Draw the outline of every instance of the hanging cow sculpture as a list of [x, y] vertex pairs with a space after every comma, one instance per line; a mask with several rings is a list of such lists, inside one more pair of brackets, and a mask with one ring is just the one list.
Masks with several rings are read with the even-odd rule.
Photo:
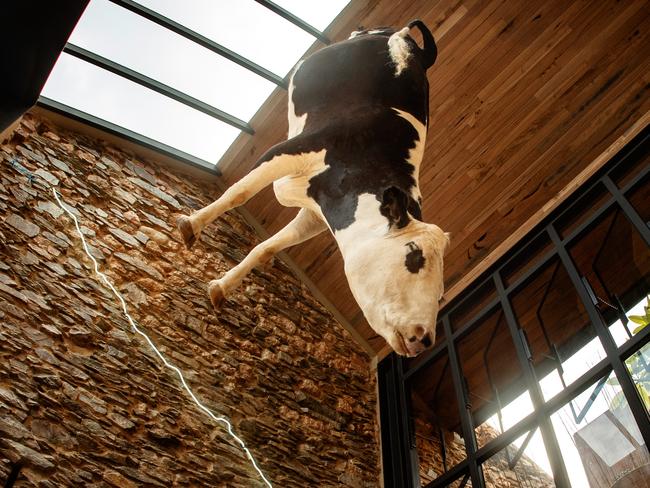
[[[301, 208], [296, 217], [278, 233], [254, 248], [243, 261], [219, 279], [210, 282], [208, 292], [213, 305], [218, 308], [226, 295], [237, 286], [252, 269], [282, 250], [305, 241], [328, 229], [333, 235], [343, 256], [345, 273], [352, 292], [370, 325], [400, 355], [415, 356], [434, 343], [436, 318], [443, 291], [443, 255], [450, 238], [438, 226], [421, 221], [421, 196], [418, 184], [419, 167], [423, 157], [428, 119], [428, 85], [426, 70], [436, 61], [437, 49], [432, 34], [421, 21], [415, 21], [397, 32], [387, 28], [354, 32], [347, 40], [328, 46], [305, 59], [294, 70], [288, 90], [289, 139], [269, 149], [251, 172], [229, 188], [219, 199], [188, 217], [179, 217], [178, 226], [188, 249], [196, 241], [202, 229], [225, 212], [243, 204], [271, 182], [277, 199], [284, 206]], [[412, 27], [418, 27], [423, 36], [423, 49], [408, 35]]]

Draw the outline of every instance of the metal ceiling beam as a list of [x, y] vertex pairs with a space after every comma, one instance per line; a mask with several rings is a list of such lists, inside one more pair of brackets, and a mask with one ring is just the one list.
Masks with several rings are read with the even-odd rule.
[[254, 134], [254, 131], [248, 123], [240, 119], [171, 87], [124, 66], [114, 62], [95, 53], [70, 43], [67, 43], [62, 51], [64, 52], [136, 83], [168, 97], [215, 118], [249, 134]]
[[111, 2], [145, 18], [177, 34], [182, 36], [223, 57], [286, 89], [288, 84], [284, 79], [272, 72], [235, 52], [188, 28], [183, 25], [168, 18], [131, 0], [110, 0]]
[[324, 44], [328, 45], [332, 42], [323, 33], [300, 18], [271, 1], [267, 0], [255, 0], [256, 2], [270, 10], [277, 15], [278, 15], [292, 23], [298, 27], [316, 38]]
[[214, 164], [185, 152], [110, 122], [67, 105], [48, 98], [41, 95], [38, 100], [37, 105], [49, 110], [90, 126], [99, 129], [147, 148], [171, 157], [197, 168], [215, 175], [220, 175], [221, 173]]

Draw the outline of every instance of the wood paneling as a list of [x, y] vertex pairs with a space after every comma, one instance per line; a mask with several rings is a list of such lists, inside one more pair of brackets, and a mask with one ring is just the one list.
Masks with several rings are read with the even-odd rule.
[[[421, 175], [424, 219], [452, 232], [452, 243], [445, 262], [445, 286], [457, 293], [466, 276], [475, 276], [483, 261], [512, 240], [513, 234], [556, 200], [558, 193], [596, 161], [604, 162], [603, 154], [650, 111], [648, 91], [650, 79], [650, 4], [646, 1], [560, 1], [530, 2], [425, 0], [368, 2], [354, 0], [328, 30], [327, 35], [336, 41], [347, 37], [355, 27], [389, 25], [400, 27], [416, 17], [422, 19], [433, 31], [439, 46], [438, 62], [429, 70], [431, 119]], [[331, 236], [322, 235], [289, 251], [292, 258], [377, 352], [385, 345], [367, 325], [349, 290], [343, 272], [342, 260]], [[251, 121], [257, 135], [242, 135], [224, 158], [220, 167], [227, 182], [231, 184], [249, 171], [263, 151], [286, 137], [286, 92], [279, 89]], [[295, 215], [297, 209], [286, 209], [278, 205], [269, 187], [247, 203], [247, 208], [271, 234], [277, 231]]]

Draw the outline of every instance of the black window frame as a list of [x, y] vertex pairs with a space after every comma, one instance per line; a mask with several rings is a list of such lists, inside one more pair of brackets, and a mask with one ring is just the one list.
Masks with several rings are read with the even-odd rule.
[[[621, 345], [617, 346], [593, 299], [593, 291], [581, 277], [567, 248], [587, 232], [609, 209], [617, 208], [640, 235], [650, 250], [650, 222], [645, 222], [624, 195], [649, 176], [650, 164], [642, 169], [620, 189], [614, 182], [611, 175], [634, 157], [647, 159], [650, 152], [650, 127], [646, 127], [608, 163], [520, 241], [504, 256], [443, 309], [439, 316], [439, 334], [444, 331], [444, 338], [409, 368], [409, 360], [392, 353], [378, 364], [378, 379], [382, 441], [382, 456], [385, 486], [416, 488], [421, 487], [414, 428], [409, 401], [408, 379], [443, 355], [448, 355], [461, 424], [461, 434], [465, 441], [466, 459], [427, 484], [425, 488], [439, 488], [457, 481], [464, 487], [470, 479], [474, 488], [486, 487], [481, 464], [526, 433], [540, 428], [556, 486], [570, 487], [567, 471], [551, 421], [551, 416], [573, 399], [613, 371], [620, 384], [626, 400], [646, 445], [650, 447], [650, 418], [625, 364], [626, 359], [638, 351], [650, 341], [650, 326], [644, 329]], [[544, 400], [535, 372], [526, 338], [520, 329], [510, 301], [510, 295], [554, 258], [559, 260], [570, 279], [602, 344], [606, 356], [550, 400]], [[469, 332], [480, 319], [490, 314], [497, 307], [501, 305], [534, 408], [533, 412], [481, 448], [477, 446], [470, 403], [458, 354], [457, 342]], [[572, 211], [575, 203], [598, 185], [606, 188], [609, 197], [573, 230], [562, 238], [554, 225]], [[542, 238], [545, 233], [553, 245], [536, 263], [506, 287], [501, 272], [534, 240]], [[471, 294], [491, 280], [498, 295], [459, 328], [451, 329], [450, 316]]]

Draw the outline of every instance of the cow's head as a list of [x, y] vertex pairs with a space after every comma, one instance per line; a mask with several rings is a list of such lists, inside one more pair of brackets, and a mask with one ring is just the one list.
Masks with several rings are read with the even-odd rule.
[[443, 294], [443, 255], [449, 243], [449, 235], [436, 226], [412, 218], [391, 192], [387, 191], [380, 202], [372, 201], [369, 195], [361, 195], [356, 217], [367, 222], [377, 221], [376, 215], [377, 203], [383, 221], [369, 227], [364, 226], [363, 236], [358, 234], [354, 246], [347, 246], [344, 258], [346, 275], [353, 294], [373, 330], [384, 338], [399, 355], [415, 356], [435, 343], [435, 329], [440, 300]]

